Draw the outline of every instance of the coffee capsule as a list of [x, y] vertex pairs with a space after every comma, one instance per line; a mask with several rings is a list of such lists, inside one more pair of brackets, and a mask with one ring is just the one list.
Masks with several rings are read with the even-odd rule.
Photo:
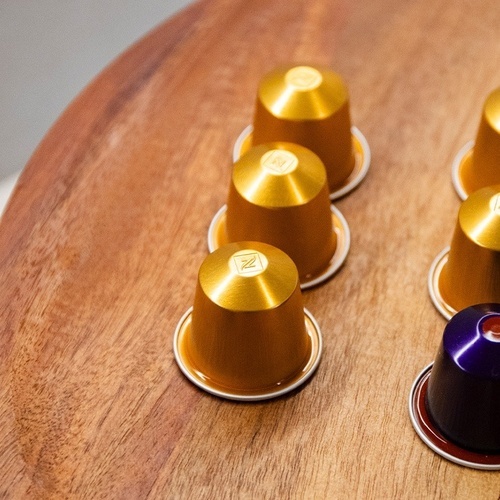
[[469, 307], [457, 313], [446, 326], [434, 364], [429, 365], [417, 378], [410, 393], [409, 407], [411, 419], [416, 432], [429, 447], [442, 456], [458, 464], [479, 469], [500, 470], [500, 427], [498, 423], [500, 419], [500, 304], [481, 304]]
[[429, 273], [428, 286], [432, 301], [447, 320], [459, 310], [478, 303], [500, 302], [500, 184], [481, 189], [471, 194], [461, 205], [455, 230], [450, 247], [445, 248], [434, 260]]
[[174, 334], [174, 354], [179, 367], [190, 381], [210, 393], [224, 398], [247, 401], [268, 399], [288, 393], [306, 381], [318, 366], [322, 349], [322, 340], [320, 330], [313, 316], [304, 308], [296, 267], [292, 260], [281, 250], [261, 242], [238, 242], [225, 245], [207, 256], [200, 267], [193, 305], [181, 319]]
[[317, 285], [330, 277], [340, 268], [347, 256], [350, 243], [349, 226], [340, 212], [330, 205], [325, 169], [319, 157], [306, 148], [292, 143], [275, 142], [254, 146], [234, 164], [227, 203], [215, 216], [209, 228], [208, 243], [210, 252], [227, 243], [245, 240], [260, 241], [276, 246], [288, 254], [297, 265], [302, 289]]
[[253, 126], [246, 127], [236, 141], [233, 152], [233, 161], [236, 162], [251, 146], [278, 141], [296, 143], [306, 147], [316, 153], [324, 163], [327, 171], [330, 199], [338, 199], [353, 190], [365, 177], [370, 164], [370, 151], [367, 141], [356, 127], [351, 127], [348, 90], [341, 77], [329, 69], [309, 66], [297, 66], [289, 65], [274, 70], [264, 76], [261, 80], [257, 95]]
[[500, 87], [491, 93], [487, 98], [484, 105], [480, 122], [475, 142], [470, 140], [458, 153], [453, 162], [452, 169], [452, 180], [459, 197], [464, 200], [473, 192], [484, 187], [500, 183]]

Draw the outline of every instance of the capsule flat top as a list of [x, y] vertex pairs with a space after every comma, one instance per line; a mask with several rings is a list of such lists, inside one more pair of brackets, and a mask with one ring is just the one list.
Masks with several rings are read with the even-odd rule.
[[276, 117], [291, 120], [308, 120], [323, 119], [333, 114], [348, 101], [348, 90], [341, 77], [329, 69], [323, 68], [316, 68], [309, 66], [285, 66], [274, 70], [264, 76], [260, 83], [258, 96], [263, 105]]
[[487, 339], [491, 341], [496, 343], [500, 342], [500, 314], [497, 314], [488, 318], [483, 322], [481, 326], [480, 333]]
[[316, 197], [327, 182], [327, 177], [325, 168], [318, 156], [308, 149], [300, 145], [284, 142], [274, 142], [253, 147], [235, 163], [232, 176], [233, 184], [242, 197], [253, 204], [265, 207], [288, 207], [304, 205]]
[[289, 70], [285, 74], [285, 80], [288, 85], [297, 91], [301, 91], [304, 92], [316, 89], [323, 82], [323, 78], [320, 72], [315, 68], [308, 66], [296, 66]]
[[465, 234], [474, 242], [478, 245], [493, 251], [500, 251], [500, 185], [496, 185], [483, 188], [473, 193], [463, 202], [459, 211], [459, 222]]
[[234, 311], [261, 311], [275, 308], [287, 300], [298, 286], [299, 280], [297, 269], [290, 257], [282, 251], [270, 245], [259, 242], [239, 242], [225, 245], [208, 255], [201, 266], [199, 272], [199, 282], [204, 292], [213, 302], [226, 309]]
[[484, 117], [492, 128], [498, 133], [500, 134], [500, 87], [491, 93], [485, 101], [483, 113], [484, 113]]
[[481, 377], [487, 380], [500, 382], [500, 304], [479, 304], [465, 308], [453, 316], [445, 328], [443, 336], [443, 346], [445, 350], [453, 359], [456, 364], [462, 370], [477, 377]]

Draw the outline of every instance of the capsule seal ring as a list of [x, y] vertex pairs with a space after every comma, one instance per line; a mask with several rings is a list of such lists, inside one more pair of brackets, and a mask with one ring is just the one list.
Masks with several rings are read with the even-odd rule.
[[[340, 187], [329, 195], [331, 201], [341, 198], [355, 189], [362, 181], [366, 176], [370, 166], [371, 160], [371, 153], [369, 145], [365, 137], [357, 127], [352, 126], [351, 129], [355, 160], [355, 164], [353, 170], [349, 176]], [[242, 154], [248, 150], [251, 146], [253, 126], [249, 124], [241, 133], [238, 137], [233, 148], [233, 163], [239, 160]]]
[[[327, 266], [317, 274], [307, 276], [305, 281], [300, 283], [300, 289], [305, 290], [317, 286], [329, 279], [339, 270], [346, 260], [350, 247], [350, 231], [348, 223], [342, 213], [334, 206], [330, 205], [332, 216], [332, 226], [337, 238], [337, 243], [335, 251]], [[224, 244], [229, 242], [224, 241], [227, 205], [224, 205], [215, 215], [210, 224], [208, 232], [208, 247], [210, 252], [212, 252]]]
[[182, 348], [186, 336], [190, 332], [192, 313], [192, 306], [181, 318], [174, 333], [173, 344], [174, 357], [182, 373], [195, 385], [211, 394], [222, 398], [239, 401], [260, 401], [282, 396], [294, 390], [304, 383], [313, 375], [319, 364], [323, 347], [321, 331], [317, 322], [312, 314], [304, 307], [304, 316], [306, 331], [311, 343], [311, 351], [308, 359], [301, 370], [288, 380], [270, 389], [240, 392], [218, 384], [205, 376], [192, 365]]
[[462, 466], [482, 470], [500, 470], [500, 454], [484, 454], [467, 450], [449, 441], [434, 424], [427, 411], [425, 404], [425, 398], [427, 391], [428, 383], [433, 363], [431, 363], [420, 373], [414, 382], [411, 389], [409, 399], [409, 413], [412, 424], [415, 430], [418, 435], [426, 445], [439, 455], [448, 460]]
[[452, 183], [457, 193], [461, 200], [465, 200], [470, 193], [467, 192], [463, 183], [463, 175], [464, 169], [470, 165], [470, 161], [475, 142], [472, 140], [466, 143], [459, 151], [452, 162]]
[[445, 301], [441, 294], [439, 287], [439, 279], [444, 266], [447, 263], [450, 247], [448, 246], [441, 251], [436, 257], [431, 265], [428, 276], [428, 290], [432, 301], [437, 310], [444, 316], [446, 320], [450, 320], [453, 315], [457, 312], [452, 306]]

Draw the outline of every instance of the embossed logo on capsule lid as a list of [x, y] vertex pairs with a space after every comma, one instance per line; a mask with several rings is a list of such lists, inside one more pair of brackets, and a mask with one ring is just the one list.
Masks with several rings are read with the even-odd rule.
[[273, 175], [285, 175], [294, 171], [298, 165], [298, 159], [296, 155], [289, 151], [278, 149], [274, 149], [267, 152], [262, 156], [260, 161], [261, 165], [265, 170]]
[[321, 84], [323, 79], [321, 73], [316, 69], [309, 66], [297, 66], [288, 71], [285, 76], [285, 81], [297, 90], [302, 91], [308, 91], [313, 90]]
[[242, 277], [251, 277], [256, 276], [264, 272], [268, 265], [268, 261], [264, 254], [255, 250], [247, 249], [236, 252], [232, 255], [229, 261], [229, 264], [232, 270]]

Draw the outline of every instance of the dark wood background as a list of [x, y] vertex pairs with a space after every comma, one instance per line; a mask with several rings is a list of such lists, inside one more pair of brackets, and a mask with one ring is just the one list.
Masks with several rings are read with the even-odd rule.
[[[191, 6], [128, 50], [81, 93], [49, 131], [25, 169], [0, 225], [1, 318], [0, 357], [0, 497], [5, 498], [474, 498], [498, 499], [500, 492], [500, 474], [462, 468], [440, 458], [422, 443], [412, 428], [407, 411], [408, 392], [415, 377], [435, 356], [446, 321], [432, 307], [426, 288], [427, 271], [435, 255], [450, 242], [459, 203], [450, 181], [451, 161], [459, 148], [476, 134], [484, 98], [500, 84], [500, 6], [496, 0], [385, 0], [352, 2], [339, 0], [276, 1], [208, 0]], [[372, 152], [372, 169], [357, 191], [336, 203], [351, 225], [352, 247], [344, 269], [325, 285], [305, 293], [305, 302], [322, 327], [325, 349], [318, 372], [303, 389], [281, 399], [251, 405], [221, 400], [199, 391], [182, 376], [172, 357], [172, 336], [179, 318], [192, 303], [197, 270], [207, 252], [206, 237], [209, 221], [227, 197], [233, 142], [251, 120], [259, 77], [278, 64], [292, 62], [328, 65], [344, 77], [350, 89], [352, 119], [368, 139]]]

